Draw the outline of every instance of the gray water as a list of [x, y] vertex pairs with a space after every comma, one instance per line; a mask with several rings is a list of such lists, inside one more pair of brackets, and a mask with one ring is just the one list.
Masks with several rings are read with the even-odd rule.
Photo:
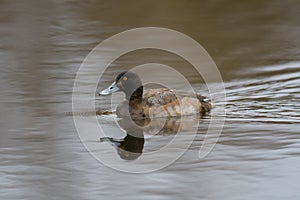
[[[6, 199], [260, 199], [299, 199], [300, 171], [300, 111], [299, 106], [300, 100], [300, 41], [299, 36], [300, 4], [294, 1], [265, 1], [233, 2], [220, 0], [215, 2], [185, 1], [165, 1], [161, 3], [152, 3], [144, 1], [102, 1], [0, 1], [1, 64], [0, 83], [1, 92], [0, 99], [0, 199]], [[210, 115], [200, 120], [200, 125], [195, 139], [183, 156], [165, 168], [150, 173], [138, 174], [123, 173], [110, 168], [93, 158], [80, 141], [71, 115], [72, 109], [72, 89], [76, 73], [87, 54], [98, 44], [105, 39], [124, 30], [145, 26], [154, 26], [174, 29], [188, 35], [200, 43], [208, 52], [217, 64], [224, 81], [227, 97], [225, 125], [218, 142], [210, 153], [203, 159], [199, 159], [198, 154], [204, 138], [203, 132], [208, 127]], [[100, 90], [110, 84], [115, 75], [136, 65], [149, 62], [163, 63], [180, 70], [192, 84], [196, 91], [208, 93], [202, 81], [195, 78], [187, 63], [174, 55], [159, 51], [145, 50], [126, 55], [115, 61], [106, 72], [99, 84]], [[163, 146], [173, 138], [173, 134], [161, 134], [150, 138], [145, 137], [143, 152], [151, 151]], [[94, 141], [102, 152], [108, 152], [110, 157], [119, 158], [116, 148], [108, 142], [100, 143], [98, 137]], [[116, 130], [115, 115], [98, 116], [99, 122], [109, 129]], [[96, 109], [105, 110], [110, 107], [109, 99], [96, 97]], [[111, 132], [107, 131], [106, 135], [119, 139], [125, 136], [124, 132]], [[212, 114], [218, 114], [218, 105]], [[120, 163], [129, 161], [119, 159]], [[147, 167], [147, 162], [140, 165]], [[148, 76], [156, 76], [154, 72]], [[160, 163], [159, 159], [152, 162]], [[90, 116], [83, 116], [88, 120]]]

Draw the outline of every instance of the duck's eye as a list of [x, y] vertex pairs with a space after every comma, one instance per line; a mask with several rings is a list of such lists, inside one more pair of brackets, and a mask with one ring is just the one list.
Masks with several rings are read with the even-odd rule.
[[125, 77], [123, 77], [123, 80], [126, 81], [128, 79], [125, 75]]

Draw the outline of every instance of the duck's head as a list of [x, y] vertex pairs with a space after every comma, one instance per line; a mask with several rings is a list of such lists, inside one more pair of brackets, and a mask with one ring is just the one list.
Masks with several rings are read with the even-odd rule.
[[115, 92], [122, 91], [125, 93], [126, 97], [126, 99], [130, 100], [138, 98], [141, 98], [143, 94], [143, 89], [142, 82], [138, 75], [132, 72], [128, 71], [124, 71], [118, 75], [113, 83], [106, 89], [99, 92], [99, 95], [107, 95], [111, 94]]

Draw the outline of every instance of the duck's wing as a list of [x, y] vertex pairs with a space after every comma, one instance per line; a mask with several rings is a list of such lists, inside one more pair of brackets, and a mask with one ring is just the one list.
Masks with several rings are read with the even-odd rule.
[[172, 90], [165, 88], [161, 88], [159, 89], [154, 89], [146, 90], [143, 95], [143, 98], [146, 103], [150, 106], [155, 105], [165, 105], [173, 102], [177, 100], [177, 98], [176, 94]]

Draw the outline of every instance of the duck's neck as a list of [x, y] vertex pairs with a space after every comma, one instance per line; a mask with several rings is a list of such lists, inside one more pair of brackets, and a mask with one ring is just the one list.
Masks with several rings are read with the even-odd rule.
[[142, 101], [143, 93], [143, 86], [140, 86], [131, 93], [130, 94], [126, 94], [126, 96], [127, 100], [132, 101]]

